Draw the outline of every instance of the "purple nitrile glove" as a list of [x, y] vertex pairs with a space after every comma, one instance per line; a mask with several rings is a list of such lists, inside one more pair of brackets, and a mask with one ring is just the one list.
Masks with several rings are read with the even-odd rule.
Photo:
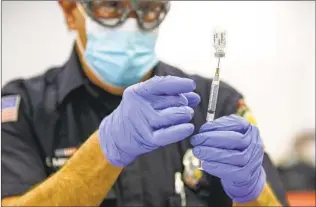
[[122, 101], [116, 110], [113, 111], [110, 115], [103, 119], [99, 127], [99, 140], [101, 148], [109, 162], [116, 166], [123, 167], [129, 164], [138, 156], [145, 153], [166, 145], [177, 142], [186, 138], [192, 134], [194, 130], [194, 125], [189, 123], [193, 117], [194, 111], [191, 107], [196, 106], [200, 101], [199, 95], [193, 92], [196, 86], [194, 81], [190, 79], [171, 76], [161, 77], [155, 76], [148, 81], [130, 86], [124, 91]]
[[208, 173], [221, 179], [222, 186], [229, 197], [236, 203], [245, 203], [257, 199], [262, 191], [266, 180], [265, 172], [262, 165], [264, 154], [264, 148], [257, 127], [252, 125], [242, 118], [235, 115], [231, 115], [220, 118], [212, 122], [207, 122], [200, 128], [199, 133], [191, 138], [191, 142], [194, 147], [193, 153], [198, 159], [202, 160], [202, 169]]

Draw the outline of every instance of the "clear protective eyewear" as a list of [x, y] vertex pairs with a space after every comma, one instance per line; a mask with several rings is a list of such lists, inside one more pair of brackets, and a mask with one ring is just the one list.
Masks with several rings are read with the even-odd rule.
[[103, 26], [113, 28], [123, 24], [130, 15], [135, 11], [135, 17], [137, 20], [139, 27], [143, 30], [147, 31], [155, 29], [159, 26], [166, 16], [170, 8], [170, 2], [165, 0], [131, 0], [127, 1], [119, 0], [82, 0], [81, 3], [85, 11], [90, 17]]

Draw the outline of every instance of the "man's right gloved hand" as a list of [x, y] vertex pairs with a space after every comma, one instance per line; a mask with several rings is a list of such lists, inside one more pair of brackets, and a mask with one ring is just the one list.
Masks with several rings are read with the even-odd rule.
[[190, 136], [194, 130], [194, 125], [189, 123], [193, 117], [194, 112], [192, 108], [197, 105], [200, 101], [199, 95], [193, 92], [196, 86], [194, 81], [190, 79], [171, 76], [161, 77], [156, 76], [145, 82], [133, 85], [129, 87], [124, 91], [122, 101], [116, 110], [114, 111], [102, 121], [99, 127], [99, 139], [102, 150], [111, 164], [116, 166], [123, 167], [132, 162], [137, 156], [154, 150], [162, 146], [177, 142]]

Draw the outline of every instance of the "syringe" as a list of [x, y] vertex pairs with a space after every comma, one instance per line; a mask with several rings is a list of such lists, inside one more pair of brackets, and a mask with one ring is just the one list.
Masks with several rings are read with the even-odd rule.
[[[215, 57], [218, 58], [218, 62], [214, 77], [213, 78], [210, 92], [209, 103], [208, 107], [206, 120], [207, 122], [212, 121], [214, 120], [215, 116], [217, 101], [219, 88], [220, 82], [220, 59], [221, 57], [225, 57], [225, 52], [224, 50], [226, 46], [226, 31], [220, 28], [216, 28], [214, 32], [213, 41], [213, 45], [215, 49]], [[199, 168], [202, 169], [202, 164], [200, 161], [200, 165]]]

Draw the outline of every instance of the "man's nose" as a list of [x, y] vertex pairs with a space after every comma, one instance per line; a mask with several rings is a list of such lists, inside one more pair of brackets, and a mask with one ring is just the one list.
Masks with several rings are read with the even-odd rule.
[[[123, 4], [126, 8], [133, 9], [133, 7], [131, 1], [132, 0], [125, 0], [123, 3]], [[136, 11], [132, 11], [132, 13], [131, 11], [128, 17], [131, 18], [136, 18], [137, 16]]]

